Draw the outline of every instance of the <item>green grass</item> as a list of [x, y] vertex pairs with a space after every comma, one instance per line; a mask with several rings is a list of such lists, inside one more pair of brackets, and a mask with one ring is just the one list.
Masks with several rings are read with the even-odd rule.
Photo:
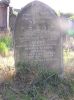
[[43, 70], [39, 69], [41, 70], [38, 69], [37, 71], [36, 67], [38, 66], [33, 66], [27, 63], [25, 64], [24, 62], [23, 64], [19, 64], [19, 69], [16, 74], [16, 75], [7, 87], [4, 92], [5, 96], [9, 99], [7, 100], [16, 100], [18, 98], [19, 98], [18, 100], [34, 100], [32, 99], [37, 100], [49, 100], [48, 98], [50, 97], [47, 97], [51, 94], [56, 95], [60, 98], [59, 99], [60, 100], [61, 97], [61, 99], [66, 100], [70, 100], [70, 98], [72, 98], [74, 94], [74, 80], [65, 78], [61, 79], [58, 75], [57, 73], [51, 72], [49, 70], [45, 70], [41, 69]]
[[5, 56], [7, 56], [9, 52], [9, 51], [12, 47], [12, 40], [11, 36], [7, 35], [0, 37], [0, 55]]
[[9, 50], [5, 43], [4, 42], [0, 42], [0, 53], [2, 56], [6, 56], [7, 55]]
[[1, 42], [5, 43], [8, 48], [11, 48], [12, 46], [12, 37], [8, 35], [7, 35], [0, 37], [0, 42]]

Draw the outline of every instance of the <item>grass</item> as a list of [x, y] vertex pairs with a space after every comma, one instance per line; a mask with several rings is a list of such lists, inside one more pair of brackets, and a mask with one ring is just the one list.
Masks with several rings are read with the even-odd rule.
[[1, 56], [5, 56], [8, 55], [9, 50], [5, 43], [4, 42], [0, 42], [0, 52]]
[[17, 100], [15, 99], [22, 100], [49, 100], [49, 96], [50, 95], [50, 97], [53, 97], [50, 94], [54, 95], [53, 96], [55, 95], [57, 96], [57, 100], [59, 97], [59, 100], [61, 99], [66, 100], [70, 100], [74, 95], [74, 80], [66, 78], [61, 79], [58, 75], [57, 73], [51, 72], [47, 70], [40, 69], [36, 69], [38, 65], [37, 66], [33, 66], [27, 63], [22, 63], [24, 64], [20, 63], [18, 67], [19, 67], [17, 72], [15, 76], [11, 82], [10, 82], [6, 85], [3, 94], [4, 92], [4, 97], [9, 98], [6, 100]]
[[0, 55], [3, 56], [8, 56], [9, 50], [12, 49], [13, 45], [12, 47], [13, 43], [12, 42], [12, 37], [9, 35], [4, 35], [0, 37]]
[[66, 67], [67, 65], [70, 66], [74, 66], [74, 52], [72, 51], [68, 52], [70, 51], [64, 51], [64, 63]]
[[9, 35], [5, 35], [1, 37], [0, 38], [0, 42], [1, 42], [5, 43], [8, 48], [12, 48], [12, 37]]
[[[46, 70], [40, 69], [36, 69], [40, 67], [40, 65], [33, 65], [33, 66], [28, 63], [22, 63], [18, 65], [18, 70], [14, 78], [10, 81], [6, 83], [4, 83], [2, 95], [3, 97], [4, 98], [8, 100], [50, 100], [49, 98], [53, 96], [55, 98], [54, 96], [56, 95], [59, 100], [61, 99], [66, 100], [71, 100], [74, 96], [74, 74], [70, 74], [70, 76], [62, 79], [59, 77], [57, 73], [51, 72]], [[64, 55], [65, 65], [71, 66], [71, 63], [74, 62], [73, 60], [74, 58], [74, 52], [65, 52], [64, 50]]]

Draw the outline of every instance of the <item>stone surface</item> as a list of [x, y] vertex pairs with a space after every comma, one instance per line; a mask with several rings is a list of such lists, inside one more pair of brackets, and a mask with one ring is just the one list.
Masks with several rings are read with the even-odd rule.
[[62, 54], [62, 42], [61, 33], [58, 24], [58, 18], [56, 14], [51, 8], [44, 4], [38, 1], [33, 1], [22, 9], [18, 15], [16, 20], [14, 32], [14, 44], [15, 48], [14, 52], [15, 56], [15, 64], [17, 64], [19, 62], [24, 62], [36, 63], [40, 64], [44, 69], [45, 66], [45, 68], [53, 70], [59, 72], [57, 73], [61, 73], [63, 69]]

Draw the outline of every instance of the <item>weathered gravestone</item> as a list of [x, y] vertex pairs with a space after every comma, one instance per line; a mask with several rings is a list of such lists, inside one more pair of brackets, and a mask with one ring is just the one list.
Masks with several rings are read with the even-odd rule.
[[19, 62], [28, 62], [32, 64], [32, 63], [36, 63], [40, 64], [43, 68], [52, 69], [58, 72], [59, 73], [61, 73], [63, 68], [62, 67], [62, 44], [61, 39], [62, 41], [60, 29], [58, 27], [58, 18], [56, 14], [51, 8], [44, 4], [38, 1], [33, 1], [33, 2], [24, 7], [20, 12], [17, 17], [15, 25], [14, 35], [14, 39], [15, 51], [14, 49], [15, 57], [15, 64], [17, 64]]

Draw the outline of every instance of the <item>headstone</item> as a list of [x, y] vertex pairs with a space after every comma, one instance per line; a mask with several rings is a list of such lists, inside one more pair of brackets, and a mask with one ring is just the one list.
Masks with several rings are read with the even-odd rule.
[[33, 63], [37, 63], [41, 65], [41, 66], [46, 68], [50, 70], [53, 70], [59, 73], [61, 73], [63, 69], [63, 65], [62, 58], [63, 58], [62, 53], [62, 41], [61, 32], [58, 26], [58, 17], [56, 13], [49, 7], [45, 4], [38, 1], [33, 1], [22, 9], [18, 15], [16, 20], [14, 32], [14, 42], [15, 48], [14, 52], [15, 56], [15, 64], [17, 64], [19, 62], [28, 62], [32, 64]]

